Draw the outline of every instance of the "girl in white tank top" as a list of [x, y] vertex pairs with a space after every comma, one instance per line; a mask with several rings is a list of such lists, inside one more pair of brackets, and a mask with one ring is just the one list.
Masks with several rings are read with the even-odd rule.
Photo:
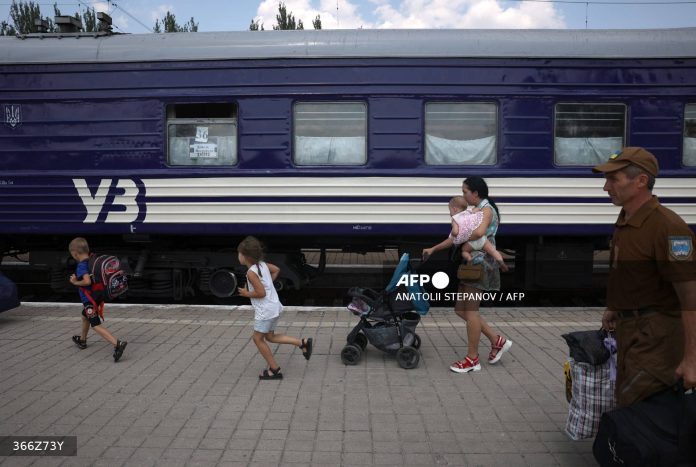
[[283, 309], [273, 282], [272, 274], [267, 263], [260, 261], [250, 267], [247, 273], [247, 287], [249, 292], [253, 294], [255, 290], [253, 283], [249, 278], [250, 273], [255, 273], [259, 279], [263, 287], [265, 294], [262, 298], [256, 298], [252, 295], [249, 296], [250, 300], [255, 312], [255, 320], [269, 320], [278, 317]]
[[300, 348], [304, 357], [308, 360], [312, 355], [313, 338], [299, 339], [275, 333], [275, 328], [283, 307], [274, 286], [274, 280], [278, 277], [280, 270], [277, 266], [263, 261], [263, 251], [261, 243], [255, 237], [247, 237], [238, 245], [238, 259], [240, 263], [248, 268], [246, 287], [238, 289], [240, 296], [250, 298], [255, 314], [253, 341], [269, 366], [258, 377], [263, 380], [270, 379], [282, 379], [283, 376], [270, 348], [267, 342], [294, 345]]

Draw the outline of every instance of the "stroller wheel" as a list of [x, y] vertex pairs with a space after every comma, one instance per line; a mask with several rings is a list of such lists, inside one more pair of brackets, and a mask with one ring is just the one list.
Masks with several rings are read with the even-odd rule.
[[362, 352], [361, 348], [355, 344], [348, 344], [342, 349], [341, 354], [341, 358], [342, 362], [346, 365], [356, 365], [360, 360]]
[[364, 351], [367, 345], [368, 341], [367, 336], [363, 333], [361, 332], [356, 335], [354, 344], [355, 343], [356, 344]]
[[349, 334], [348, 338], [346, 339], [347, 343], [347, 344], [351, 344], [359, 346], [364, 352], [368, 342], [367, 336], [362, 332], [359, 332], [354, 336], [352, 342]]
[[420, 356], [419, 351], [412, 347], [408, 346], [399, 349], [396, 354], [396, 358], [398, 363], [401, 368], [408, 369], [412, 369], [417, 367], [419, 362]]
[[414, 349], [419, 349], [421, 345], [421, 340], [417, 333], [416, 335], [414, 332], [414, 342], [412, 343], [412, 347], [416, 348]]

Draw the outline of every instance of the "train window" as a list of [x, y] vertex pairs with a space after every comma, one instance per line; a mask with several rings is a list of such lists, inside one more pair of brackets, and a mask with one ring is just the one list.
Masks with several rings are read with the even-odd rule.
[[688, 104], [685, 108], [685, 120], [684, 141], [683, 164], [686, 166], [696, 166], [696, 104]]
[[294, 162], [298, 165], [361, 165], [366, 163], [367, 121], [367, 107], [365, 103], [357, 102], [305, 102], [294, 104]]
[[605, 162], [609, 154], [621, 149], [624, 145], [626, 106], [622, 104], [597, 104], [575, 103], [564, 103], [555, 105], [555, 131], [554, 144], [555, 164], [560, 165], [595, 165]]
[[235, 104], [223, 103], [197, 103], [167, 105], [168, 164], [178, 166], [225, 166], [237, 164], [237, 109]]
[[492, 165], [496, 163], [497, 126], [497, 105], [492, 103], [442, 103], [433, 102], [425, 104], [425, 160], [428, 165]]

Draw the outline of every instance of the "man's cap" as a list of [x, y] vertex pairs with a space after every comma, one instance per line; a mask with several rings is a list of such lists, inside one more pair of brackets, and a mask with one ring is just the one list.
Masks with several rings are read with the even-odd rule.
[[621, 150], [616, 152], [611, 155], [608, 162], [598, 165], [591, 170], [596, 173], [607, 173], [616, 171], [624, 168], [632, 164], [641, 168], [650, 174], [656, 177], [659, 171], [659, 165], [657, 159], [652, 153], [641, 147], [626, 147]]

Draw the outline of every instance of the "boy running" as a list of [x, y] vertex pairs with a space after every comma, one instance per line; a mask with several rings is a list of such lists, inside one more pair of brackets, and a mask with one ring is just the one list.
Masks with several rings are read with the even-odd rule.
[[94, 330], [99, 335], [114, 346], [113, 358], [115, 362], [119, 361], [127, 344], [126, 341], [117, 340], [102, 324], [104, 303], [101, 300], [98, 304], [92, 297], [92, 282], [89, 267], [90, 250], [86, 239], [78, 237], [70, 241], [69, 248], [70, 253], [74, 260], [78, 262], [75, 274], [70, 275], [70, 283], [78, 287], [79, 294], [83, 305], [82, 316], [82, 326], [81, 335], [76, 335], [72, 337], [73, 342], [81, 349], [87, 348], [87, 336], [90, 325]]

